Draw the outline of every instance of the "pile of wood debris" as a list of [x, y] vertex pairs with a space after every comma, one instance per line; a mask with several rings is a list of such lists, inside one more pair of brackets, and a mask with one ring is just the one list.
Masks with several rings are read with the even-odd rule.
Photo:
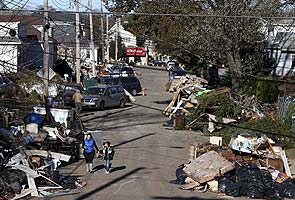
[[[73, 178], [67, 179], [59, 173], [58, 167], [64, 162], [64, 165], [69, 164], [80, 157], [80, 135], [83, 139], [83, 126], [73, 110], [50, 108], [46, 112], [46, 108], [40, 107], [34, 107], [34, 112], [28, 113], [23, 119], [10, 122], [8, 128], [0, 128], [0, 199], [19, 199], [29, 195], [36, 197], [52, 197], [65, 193], [69, 194], [69, 189], [74, 189], [79, 187], [83, 187], [87, 184], [81, 181], [77, 178]], [[98, 140], [102, 140], [102, 131], [95, 131], [99, 134], [93, 132], [94, 139]]]
[[[260, 137], [246, 134], [233, 137], [229, 146], [220, 146], [222, 138], [215, 137], [210, 139], [211, 143], [192, 145], [191, 152], [191, 158], [189, 162], [182, 167], [182, 180], [180, 189], [193, 190], [209, 191], [224, 193], [230, 196], [247, 196], [251, 198], [271, 198], [271, 199], [283, 197], [290, 198], [295, 198], [295, 179], [292, 179], [292, 174], [289, 167], [288, 160], [283, 149], [271, 139], [264, 135]], [[179, 169], [177, 176], [180, 176]], [[183, 176], [187, 177], [184, 180]]]
[[166, 108], [163, 113], [169, 118], [170, 124], [176, 127], [179, 125], [179, 118], [182, 118], [182, 126], [191, 129], [204, 131], [204, 126], [208, 132], [212, 132], [222, 127], [222, 124], [237, 123], [244, 121], [256, 119], [260, 119], [266, 116], [275, 119], [274, 114], [278, 109], [273, 105], [262, 104], [255, 96], [247, 96], [239, 95], [231, 91], [231, 89], [226, 87], [222, 87], [215, 89], [206, 89], [207, 81], [201, 78], [186, 76], [179, 79], [175, 79], [167, 85], [167, 91], [174, 92], [172, 100]]

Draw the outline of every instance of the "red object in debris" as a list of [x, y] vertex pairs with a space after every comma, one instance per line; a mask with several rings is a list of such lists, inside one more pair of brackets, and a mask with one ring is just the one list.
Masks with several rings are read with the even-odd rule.
[[146, 51], [144, 47], [130, 47], [126, 48], [126, 56], [130, 56], [145, 57], [146, 55]]

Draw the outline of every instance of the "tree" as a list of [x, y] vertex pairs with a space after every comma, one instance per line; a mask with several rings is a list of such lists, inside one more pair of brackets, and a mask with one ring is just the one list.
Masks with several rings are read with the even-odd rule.
[[[224, 65], [229, 68], [232, 79], [233, 88], [237, 91], [241, 91], [241, 77], [246, 75], [258, 73], [263, 65], [266, 44], [266, 29], [262, 28], [272, 21], [261, 19], [265, 16], [275, 16], [284, 11], [287, 5], [289, 9], [295, 3], [291, 1], [269, 0], [207, 0], [203, 1], [189, 0], [166, 0], [140, 1], [132, 1], [115, 0], [109, 0], [107, 5], [110, 10], [120, 11], [131, 10], [136, 13], [165, 13], [182, 14], [178, 16], [149, 15], [133, 15], [129, 18], [128, 29], [137, 35], [146, 35], [157, 43], [157, 51], [176, 57], [182, 62], [190, 66], [202, 63], [208, 63], [216, 65]], [[132, 10], [129, 5], [133, 5]]]
[[[126, 49], [123, 43], [122, 42], [122, 38], [120, 37], [118, 37], [118, 59], [126, 57], [125, 49], [126, 51]], [[113, 59], [115, 59], [115, 41], [111, 41], [110, 44], [110, 57]]]

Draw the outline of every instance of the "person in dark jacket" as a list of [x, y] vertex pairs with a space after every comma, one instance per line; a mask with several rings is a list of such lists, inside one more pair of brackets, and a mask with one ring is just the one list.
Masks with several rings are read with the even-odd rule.
[[93, 161], [95, 154], [98, 150], [98, 148], [90, 132], [86, 132], [85, 135], [83, 142], [83, 146], [82, 147], [84, 150], [84, 154], [86, 162], [86, 171], [88, 172], [92, 172], [93, 166]]
[[104, 163], [105, 170], [106, 174], [109, 174], [110, 172], [110, 160], [112, 160], [115, 152], [110, 142], [104, 142], [103, 145], [102, 156]]

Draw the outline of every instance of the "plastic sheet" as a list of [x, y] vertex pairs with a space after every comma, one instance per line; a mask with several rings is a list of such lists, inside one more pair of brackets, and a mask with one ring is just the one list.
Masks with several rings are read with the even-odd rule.
[[23, 119], [24, 123], [26, 124], [35, 123], [39, 125], [39, 127], [43, 124], [44, 118], [41, 114], [33, 113], [29, 113], [31, 114], [27, 114]]

